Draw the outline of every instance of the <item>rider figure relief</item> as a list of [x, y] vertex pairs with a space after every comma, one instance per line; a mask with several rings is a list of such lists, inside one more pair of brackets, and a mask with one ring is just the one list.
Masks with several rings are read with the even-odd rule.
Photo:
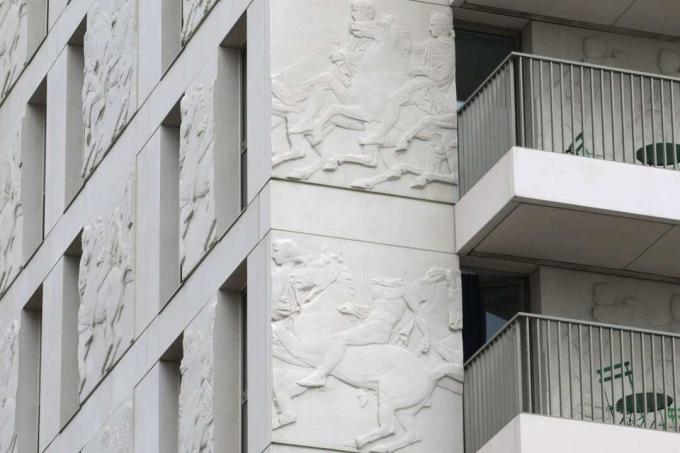
[[372, 281], [371, 290], [374, 300], [373, 308], [358, 326], [339, 332], [335, 337], [320, 364], [310, 375], [298, 381], [299, 385], [307, 387], [325, 387], [327, 377], [332, 371], [343, 359], [348, 346], [363, 346], [377, 344], [390, 344], [391, 340], [395, 334], [400, 335], [399, 327], [401, 322], [409, 312], [413, 315], [415, 325], [423, 337], [419, 348], [421, 353], [428, 353], [430, 345], [430, 335], [426, 320], [420, 314], [420, 306], [429, 299], [423, 296], [424, 285], [430, 285], [444, 280], [447, 275], [445, 270], [434, 268], [427, 272], [425, 276], [414, 282], [408, 282], [401, 279], [389, 278], [377, 278]]

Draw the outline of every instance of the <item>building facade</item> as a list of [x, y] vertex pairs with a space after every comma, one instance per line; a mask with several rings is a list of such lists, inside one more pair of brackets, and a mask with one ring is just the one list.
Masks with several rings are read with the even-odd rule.
[[680, 375], [680, 272], [675, 257], [679, 249], [680, 129], [680, 30], [671, 18], [680, 11], [672, 2], [574, 0], [569, 6], [516, 0], [6, 0], [0, 4], [0, 411], [0, 450], [10, 452], [273, 452], [436, 452], [633, 451], [641, 446], [680, 449], [676, 404]]

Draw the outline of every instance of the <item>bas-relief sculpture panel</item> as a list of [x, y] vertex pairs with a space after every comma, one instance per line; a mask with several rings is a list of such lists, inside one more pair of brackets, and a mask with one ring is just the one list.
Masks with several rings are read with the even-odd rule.
[[116, 410], [113, 414], [83, 449], [81, 453], [129, 453], [133, 452], [134, 443], [133, 422], [134, 412], [132, 399], [126, 401], [120, 406]]
[[21, 150], [21, 120], [2, 144], [0, 150], [0, 295], [3, 294], [23, 265], [22, 248], [22, 238], [23, 210], [21, 198], [21, 169], [22, 165]]
[[216, 241], [216, 223], [214, 181], [214, 146], [215, 142], [213, 82], [197, 82], [188, 88], [181, 102], [180, 158], [180, 264], [183, 277], [187, 275]]
[[457, 129], [455, 83], [455, 49], [452, 18], [450, 8], [402, 0], [292, 0], [275, 0], [271, 2], [272, 46], [272, 154], [273, 176], [444, 201], [455, 201], [457, 189]]
[[82, 111], [84, 131], [83, 163], [81, 173], [84, 178], [88, 177], [101, 161], [111, 145], [119, 137], [136, 107], [137, 30], [136, 19], [136, 0], [97, 0], [87, 14], [87, 30], [84, 40], [84, 79], [82, 95]]
[[213, 6], [217, 3], [217, 0], [182, 0], [182, 18], [181, 41], [184, 45], [186, 43], [196, 30], [202, 21], [210, 11]]
[[97, 218], [95, 223], [84, 227], [82, 234], [82, 251], [78, 279], [78, 287], [80, 302], [78, 317], [78, 340], [79, 390], [81, 401], [85, 398], [101, 379], [112, 368], [128, 347], [133, 338], [134, 266], [133, 234], [134, 220], [134, 199], [132, 177], [126, 186], [123, 198], [110, 215]]
[[27, 38], [27, 5], [26, 0], [4, 0], [0, 5], [0, 101], [4, 98], [18, 77], [24, 66], [26, 60]]
[[180, 367], [181, 377], [179, 404], [179, 425], [178, 444], [180, 453], [209, 452], [214, 452], [214, 426], [213, 395], [214, 371], [213, 362], [214, 358], [213, 339], [215, 323], [216, 301], [211, 301], [183, 332], [183, 356]]
[[455, 256], [292, 234], [274, 234], [272, 245], [273, 427], [273, 442], [343, 451], [372, 452], [462, 452], [462, 323], [460, 277]]
[[10, 325], [5, 331], [0, 339], [0, 451], [8, 453], [13, 453], [17, 451], [17, 435], [15, 425], [15, 418], [16, 398], [18, 379], [18, 341], [19, 327], [18, 322], [14, 321]]

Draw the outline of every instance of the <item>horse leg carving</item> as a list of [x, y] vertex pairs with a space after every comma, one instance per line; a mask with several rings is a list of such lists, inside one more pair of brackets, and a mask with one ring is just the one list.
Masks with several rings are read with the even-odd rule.
[[384, 393], [379, 392], [379, 407], [378, 414], [379, 424], [378, 428], [364, 435], [357, 437], [355, 443], [357, 448], [361, 449], [368, 444], [391, 435], [395, 433], [395, 411], [394, 406], [392, 403], [392, 398]]
[[422, 405], [419, 405], [400, 412], [397, 416], [398, 419], [405, 431], [402, 436], [389, 443], [377, 445], [368, 450], [372, 453], [392, 453], [420, 441], [421, 437], [420, 433], [417, 428], [415, 417], [422, 407]]

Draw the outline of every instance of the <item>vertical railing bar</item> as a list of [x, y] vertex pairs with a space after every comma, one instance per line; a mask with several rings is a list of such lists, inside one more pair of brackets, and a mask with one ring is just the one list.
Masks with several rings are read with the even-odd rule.
[[579, 390], [580, 404], [581, 420], [585, 419], [584, 418], [584, 408], [583, 385], [583, 379], [582, 356], [582, 324], [578, 323], [578, 349], [577, 351], [578, 355], [579, 377]]
[[546, 320], [546, 338], [547, 370], [547, 379], [546, 379], [548, 387], [548, 405], [549, 411], [548, 415], [553, 417], [552, 402], [552, 386], [551, 363], [551, 359], [550, 336], [550, 321]]
[[602, 138], [602, 159], [605, 160], [607, 159], [606, 154], [606, 140], [605, 117], [605, 109], [604, 98], [605, 94], [604, 83], [604, 69], [599, 69], [600, 77], [600, 115]]
[[538, 391], [537, 396], [539, 404], [539, 414], [543, 415], [544, 413], [543, 395], [542, 374], [543, 363], [542, 356], [541, 327], [541, 323], [539, 319], [535, 319], [536, 329], [536, 334], [537, 336], [536, 341], [537, 349], [536, 354], [538, 359], [537, 362], [537, 371], [538, 369], [537, 377]]
[[561, 61], [559, 64], [559, 84], [560, 88], [559, 92], [560, 100], [560, 113], [559, 117], [561, 125], [561, 137], [560, 152], [563, 153], [565, 149], [565, 134], [564, 129], [565, 129], [564, 106], [564, 69], [563, 64]]
[[588, 341], [589, 345], [588, 349], [589, 353], [589, 366], [590, 386], [591, 408], [591, 417], [592, 421], [595, 421], [594, 395], [593, 367], [594, 363], [593, 358], [593, 353], [592, 330], [592, 326], [588, 325]]
[[648, 406], [647, 402], [646, 389], [646, 378], [645, 359], [645, 355], [644, 338], [645, 334], [640, 332], [641, 360], [642, 384], [642, 391], [644, 410], [644, 428], [648, 427], [647, 426]]
[[524, 407], [523, 400], [524, 402], [522, 383], [523, 378], [522, 373], [521, 355], [522, 351], [521, 344], [521, 337], [520, 324], [518, 320], [517, 320], [514, 327], [515, 331], [515, 342], [516, 340], [515, 348], [516, 360], [515, 360], [517, 383], [516, 389], [518, 393], [517, 396], [518, 414], [524, 412]]
[[[645, 113], [644, 84], [644, 78], [640, 75], [640, 84], [641, 106], [642, 132], [642, 148], [643, 162], [646, 167], [648, 164], [648, 158], [646, 150], [646, 135], [645, 122], [646, 124], [645, 117], [646, 117]], [[646, 426], [646, 420], [645, 423]]]
[[594, 97], [594, 88], [593, 67], [589, 68], [590, 86], [590, 90], [591, 124], [591, 129], [593, 144], [593, 157], [597, 159], [597, 149], [595, 141], [596, 140], [595, 121], [595, 110], [594, 106], [595, 102]]
[[550, 130], [551, 134], [550, 149], [545, 151], [555, 152], [555, 143], [554, 120], [555, 120], [554, 116], [555, 112], [554, 108], [553, 79], [553, 62], [549, 61], [549, 88], [550, 104], [549, 102], [550, 110]]
[[599, 380], [600, 382], [601, 404], [601, 408], [602, 422], [606, 424], [605, 413], [604, 390], [603, 367], [604, 369], [603, 362], [602, 351], [603, 347], [602, 338], [602, 327], [598, 327], [599, 349], [599, 362], [600, 376]]
[[558, 381], [559, 413], [560, 417], [563, 417], [563, 410], [562, 379], [562, 374], [561, 351], [562, 350], [561, 343], [561, 322], [557, 320], [557, 363]]
[[621, 111], [620, 109], [621, 129], [621, 134], [622, 140], [621, 144], [622, 160], [625, 164], [626, 160], [625, 131], [625, 106], [624, 83], [624, 74], [619, 72], [620, 92], [620, 103]]
[[[666, 370], [665, 351], [665, 347], [666, 339], [664, 336], [660, 336], [661, 342], [661, 352], [662, 374], [662, 384], [664, 399], [664, 405], [663, 405], [666, 415], [665, 428], [666, 432], [668, 429], [668, 425], [667, 418], [668, 412], [666, 394]], [[662, 85], [665, 82], [661, 81]]]
[[616, 398], [615, 392], [614, 371], [614, 362], [613, 364], [614, 357], [613, 348], [614, 344], [613, 335], [613, 329], [609, 327], [609, 340], [610, 358], [609, 356], [610, 362], [610, 367], [612, 374], [611, 382], [612, 398], [611, 404], [612, 406], [611, 413], [612, 411], [612, 423], [615, 424], [615, 411], [614, 402]]
[[[573, 65], [569, 63], [570, 87], [570, 107], [571, 119], [572, 145], [575, 155], [576, 153], [576, 137], [575, 126], [574, 103], [574, 82]], [[585, 156], [585, 143], [583, 143], [584, 151]]]
[[539, 80], [539, 90], [540, 124], [541, 149], [545, 151], [545, 137], [546, 133], [545, 128], [548, 124], [544, 124], [545, 120], [544, 116], [543, 105], [543, 61], [538, 60]]
[[670, 80], [669, 84], [670, 90], [670, 97], [671, 119], [672, 149], [673, 163], [673, 168], [678, 171], [678, 163], [677, 148], [675, 130], [675, 115], [674, 86], [674, 82]]
[[613, 86], [614, 72], [609, 70], [609, 75], [610, 83], [609, 81], [610, 93], [610, 106], [611, 122], [612, 144], [612, 161], [616, 161], [616, 156], [615, 133], [615, 129], [614, 106], [614, 90]]
[[631, 331], [629, 334], [630, 347], [631, 359], [632, 386], [633, 404], [633, 418], [634, 424], [637, 417], [637, 406], [635, 384], [636, 380], [635, 371], [635, 353], [633, 337], [635, 333]]
[[[656, 145], [656, 133], [655, 110], [654, 83], [654, 79], [651, 77], [649, 77], [650, 85], [650, 93], [651, 115], [651, 141], [653, 152], [652, 154], [653, 158], [654, 166], [658, 166], [657, 158]], [[655, 415], [655, 423], [656, 421], [656, 413]], [[652, 342], [653, 344], [653, 337]]]
[[634, 78], [633, 74], [630, 74], [630, 107], [631, 127], [632, 149], [632, 163], [635, 164], [636, 158], [635, 151], [636, 153], [635, 146], [635, 132], [636, 126], [634, 118], [634, 113], [635, 109], [634, 104]]
[[676, 372], [675, 355], [676, 357], [675, 338], [671, 336], [671, 349], [672, 357], [671, 355], [672, 368], [673, 390], [674, 412], [674, 424], [675, 432], [679, 431], [678, 430], [678, 408], [677, 391]]
[[531, 351], [531, 338], [530, 319], [527, 317], [525, 317], [525, 336], [526, 362], [527, 389], [528, 405], [528, 412], [534, 413], [533, 395], [532, 368], [533, 363]]
[[622, 409], [622, 413], [624, 424], [626, 419], [626, 404], [625, 395], [626, 397], [625, 388], [625, 374], [627, 373], [627, 369], [624, 365], [624, 334], [622, 329], [619, 330], [620, 353], [621, 373], [621, 387]]
[[518, 61], [518, 74], [519, 82], [518, 80], [519, 90], [519, 119], [520, 141], [520, 146], [526, 147], [526, 135], [524, 125], [525, 121], [524, 114], [524, 77], [523, 72], [524, 60], [522, 56], [519, 56]]
[[572, 327], [571, 323], [567, 323], [568, 332], [567, 339], [568, 355], [567, 353], [568, 363], [569, 392], [570, 410], [570, 418], [574, 419], [573, 389], [572, 363], [571, 347], [572, 341], [572, 334], [571, 336]]
[[[586, 144], [586, 135], [585, 128], [586, 130], [585, 122], [585, 118], [584, 95], [584, 73], [583, 66], [579, 66], [580, 79], [579, 77], [580, 85], [579, 89], [580, 93], [580, 102], [581, 124], [581, 131], [583, 138], [584, 152], [585, 156]], [[591, 147], [592, 149], [592, 142]]]
[[665, 105], [664, 88], [665, 82], [663, 79], [659, 79], [660, 85], [660, 104], [661, 112], [660, 110], [661, 118], [661, 140], [662, 146], [663, 166], [667, 167], [668, 162], [666, 146], [665, 123], [666, 116], [665, 115]]
[[650, 334], [651, 358], [652, 374], [652, 392], [653, 396], [654, 416], [654, 426], [658, 431], [658, 422], [657, 417], [658, 407], [656, 393], [656, 374], [655, 370], [656, 366], [655, 353], [655, 335]]
[[[508, 88], [509, 104], [508, 108], [510, 114], [508, 119], [511, 123], [510, 126], [511, 142], [513, 146], [518, 145], [517, 130], [517, 118], [515, 88], [515, 60], [511, 59], [509, 62], [509, 70], [508, 77], [509, 79], [507, 87]], [[507, 151], [505, 149], [501, 151], [503, 153]]]

